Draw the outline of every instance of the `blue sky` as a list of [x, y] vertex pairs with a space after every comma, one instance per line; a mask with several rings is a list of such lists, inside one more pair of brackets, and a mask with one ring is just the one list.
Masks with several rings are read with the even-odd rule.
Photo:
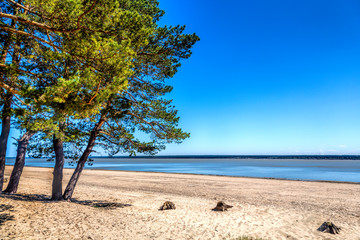
[[[170, 82], [174, 87], [171, 97], [179, 110], [180, 124], [183, 129], [191, 133], [191, 138], [180, 144], [169, 145], [162, 155], [182, 154], [360, 154], [360, 2], [345, 0], [339, 1], [305, 0], [299, 1], [277, 0], [226, 0], [222, 1], [208, 0], [160, 0], [160, 6], [166, 13], [161, 23], [171, 25], [186, 25], [188, 34], [195, 32], [202, 38], [193, 50], [193, 56], [183, 64], [178, 73]], [[15, 148], [11, 147], [9, 156], [15, 156]]]
[[196, 32], [202, 40], [195, 46], [192, 58], [185, 62], [177, 75], [170, 81], [174, 87], [172, 96], [181, 116], [181, 126], [191, 133], [191, 138], [179, 145], [171, 145], [161, 154], [360, 154], [360, 1], [295, 1], [227, 0], [223, 1], [201, 0], [161, 0], [160, 6], [167, 12], [162, 23], [171, 25], [185, 24], [189, 33]]

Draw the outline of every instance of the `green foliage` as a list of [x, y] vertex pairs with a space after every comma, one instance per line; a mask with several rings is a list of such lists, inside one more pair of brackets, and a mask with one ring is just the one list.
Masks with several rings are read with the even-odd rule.
[[[3, 69], [6, 76], [1, 81], [17, 91], [13, 113], [17, 116], [17, 128], [38, 131], [36, 143], [30, 146], [33, 156], [50, 156], [52, 151], [51, 144], [53, 137], [63, 139], [68, 157], [75, 159], [86, 145], [85, 141], [95, 129], [98, 136], [98, 142], [110, 155], [120, 152], [153, 154], [165, 148], [166, 143], [174, 142], [179, 143], [190, 135], [178, 127], [179, 118], [175, 108], [165, 95], [173, 89], [164, 81], [174, 76], [183, 61], [191, 56], [191, 48], [200, 39], [194, 34], [184, 34], [185, 26], [167, 26], [161, 27], [156, 24], [164, 14], [156, 0], [98, 0], [94, 1], [62, 0], [24, 0], [21, 5], [25, 8], [19, 8], [8, 2], [0, 3], [1, 9], [7, 9], [6, 13], [22, 18], [18, 22], [5, 17], [0, 18], [0, 26], [14, 29], [0, 35], [0, 42], [4, 47], [7, 42], [11, 42], [11, 48], [20, 50], [21, 61], [16, 65], [6, 61]], [[139, 131], [149, 134], [152, 138], [148, 142], [139, 140], [135, 137]], [[0, 93], [9, 93], [9, 88], [1, 87]], [[101, 129], [95, 128], [102, 121]]]
[[[172, 90], [172, 87], [165, 84], [165, 80], [172, 77], [181, 65], [180, 61], [191, 56], [191, 47], [200, 39], [194, 34], [184, 34], [185, 27], [181, 26], [169, 27], [158, 27], [149, 38], [149, 43], [138, 51], [137, 57], [134, 60], [134, 74], [129, 78], [127, 90], [121, 94], [118, 94], [118, 98], [128, 102], [129, 104], [125, 111], [121, 111], [122, 115], [112, 115], [110, 110], [107, 115], [103, 115], [107, 119], [99, 136], [99, 144], [111, 155], [121, 152], [125, 152], [134, 155], [137, 153], [155, 154], [159, 151], [165, 149], [165, 144], [173, 142], [179, 143], [191, 135], [181, 130], [178, 126], [179, 119], [177, 112], [171, 101], [163, 97]], [[137, 132], [143, 132], [150, 135], [152, 140], [148, 142], [141, 141], [135, 137]], [[118, 101], [111, 101], [110, 107], [121, 106]], [[106, 108], [103, 113], [107, 111]]]

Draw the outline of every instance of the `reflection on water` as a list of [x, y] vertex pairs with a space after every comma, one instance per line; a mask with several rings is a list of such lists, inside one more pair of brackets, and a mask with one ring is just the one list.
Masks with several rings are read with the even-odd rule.
[[[213, 159], [179, 158], [175, 159], [167, 158], [158, 159], [154, 158], [144, 158], [140, 159], [128, 158], [95, 158], [92, 166], [87, 165], [86, 169], [94, 169], [117, 170], [179, 173], [207, 174], [216, 175], [239, 176], [269, 178], [280, 178], [302, 180], [320, 180], [337, 181], [360, 182], [360, 160], [321, 160], [267, 159]], [[26, 166], [43, 167], [53, 167], [55, 162], [49, 162], [44, 159], [26, 159]], [[14, 158], [8, 158], [7, 165], [14, 165]], [[66, 163], [66, 168], [75, 168]]]

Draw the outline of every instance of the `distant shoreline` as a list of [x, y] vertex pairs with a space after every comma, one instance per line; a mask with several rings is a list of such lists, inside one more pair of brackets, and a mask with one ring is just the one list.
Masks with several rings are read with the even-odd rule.
[[[156, 156], [90, 156], [90, 158], [109, 158], [130, 159], [128, 158], [137, 159], [144, 159], [148, 158], [155, 159], [259, 159], [270, 159], [274, 160], [278, 159], [283, 160], [295, 159], [300, 160], [360, 160], [360, 155], [158, 155]], [[16, 157], [6, 157], [9, 159], [13, 159]], [[35, 159], [33, 158], [27, 158], [30, 159]]]
[[314, 160], [318, 160], [316, 159], [323, 160], [360, 160], [360, 155], [165, 155], [161, 156], [94, 156], [90, 158], [132, 158], [136, 159], [136, 158], [140, 159], [144, 158], [161, 159], [167, 158], [174, 159], [185, 159], [189, 158], [200, 159], [295, 159], [302, 160], [300, 159], [307, 160], [305, 159]]

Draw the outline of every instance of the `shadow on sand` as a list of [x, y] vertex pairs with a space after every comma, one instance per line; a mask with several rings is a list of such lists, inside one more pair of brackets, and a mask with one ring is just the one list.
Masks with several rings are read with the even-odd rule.
[[40, 202], [51, 202], [51, 198], [49, 196], [41, 194], [4, 194], [4, 193], [0, 195], [0, 198], [10, 199], [18, 201], [23, 201]]
[[[131, 204], [127, 204], [114, 202], [110, 202], [95, 200], [82, 200], [72, 199], [71, 203], [73, 203], [92, 207], [99, 208], [108, 209], [112, 209], [128, 207], [132, 206]], [[42, 202], [46, 203], [50, 203], [55, 202], [51, 200], [50, 196], [41, 194], [1, 194], [0, 198], [13, 199], [11, 200], [21, 201]], [[1, 207], [0, 210], [1, 212]]]
[[[0, 226], [4, 224], [4, 222], [14, 220], [14, 216], [13, 216], [9, 213], [13, 211], [13, 206], [11, 205], [4, 204], [0, 204]], [[7, 211], [9, 212], [7, 213], [2, 213], [6, 211]]]
[[83, 205], [90, 206], [96, 208], [112, 209], [129, 207], [133, 205], [130, 204], [128, 204], [113, 202], [108, 202], [93, 200], [79, 201], [81, 200], [72, 199], [72, 202], [75, 203]]

